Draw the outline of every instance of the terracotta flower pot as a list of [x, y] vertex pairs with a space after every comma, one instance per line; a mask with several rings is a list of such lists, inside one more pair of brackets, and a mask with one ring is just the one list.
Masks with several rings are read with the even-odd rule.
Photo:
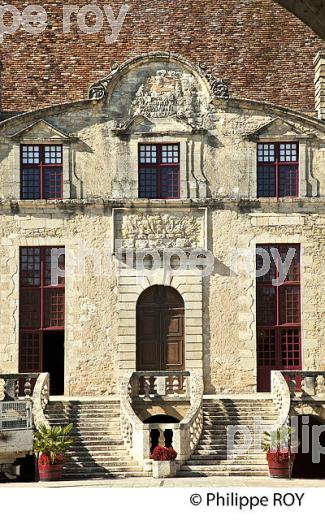
[[59, 464], [44, 464], [39, 461], [38, 464], [38, 469], [39, 473], [40, 481], [56, 481], [61, 479], [62, 478], [63, 466], [63, 462], [57, 463]]
[[281, 456], [278, 461], [275, 453], [270, 456], [268, 455], [267, 457], [269, 469], [269, 473], [271, 478], [290, 478], [292, 471], [295, 455], [296, 454], [292, 454], [290, 460], [289, 464], [289, 458], [284, 458], [281, 461]]

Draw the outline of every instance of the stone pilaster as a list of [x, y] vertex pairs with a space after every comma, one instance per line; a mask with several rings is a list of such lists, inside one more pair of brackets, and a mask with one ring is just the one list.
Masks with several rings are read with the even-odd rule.
[[325, 50], [318, 53], [314, 61], [315, 71], [315, 104], [316, 110], [318, 114], [319, 119], [325, 120]]

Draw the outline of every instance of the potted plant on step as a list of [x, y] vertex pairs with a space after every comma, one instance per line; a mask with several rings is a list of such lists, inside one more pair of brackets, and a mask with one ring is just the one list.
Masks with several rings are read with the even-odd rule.
[[266, 457], [268, 462], [270, 478], [291, 478], [293, 465], [295, 458], [295, 454], [293, 451], [292, 436], [294, 432], [293, 428], [284, 426], [286, 427], [279, 428], [271, 432], [264, 432], [263, 448], [266, 453]]
[[167, 478], [176, 476], [176, 464], [177, 452], [172, 448], [163, 447], [158, 445], [154, 449], [152, 455], [153, 462], [152, 466], [153, 470], [153, 478]]
[[41, 425], [38, 432], [35, 433], [34, 438], [34, 450], [38, 455], [38, 464], [39, 476], [41, 481], [47, 481], [60, 480], [62, 477], [62, 472], [65, 459], [65, 454], [74, 441], [70, 434], [74, 424], [69, 424], [65, 426], [52, 426]]

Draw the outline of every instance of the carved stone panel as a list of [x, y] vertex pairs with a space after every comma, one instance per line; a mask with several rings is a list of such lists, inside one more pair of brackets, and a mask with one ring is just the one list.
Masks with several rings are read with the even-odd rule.
[[186, 120], [192, 124], [200, 124], [203, 114], [207, 111], [206, 101], [203, 95], [198, 90], [195, 78], [190, 74], [184, 72], [169, 70], [158, 70], [156, 74], [149, 77], [139, 88], [132, 102], [130, 112], [130, 116], [142, 115], [151, 118], [161, 118], [173, 116]]
[[124, 248], [129, 248], [142, 250], [149, 249], [183, 248], [188, 249], [200, 247], [204, 247], [205, 227], [205, 214], [203, 210], [187, 211], [189, 210], [168, 212], [169, 211], [153, 211], [148, 214], [144, 211], [138, 208], [137, 212], [130, 211], [116, 210], [114, 219], [115, 231], [115, 239], [120, 240], [120, 246]]

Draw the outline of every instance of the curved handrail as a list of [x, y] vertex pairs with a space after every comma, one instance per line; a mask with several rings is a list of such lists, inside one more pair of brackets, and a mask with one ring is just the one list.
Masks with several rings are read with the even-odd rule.
[[39, 429], [39, 426], [43, 424], [44, 425], [49, 426], [49, 423], [45, 416], [44, 411], [46, 407], [49, 400], [49, 373], [41, 373], [37, 378], [32, 396], [33, 408], [33, 418], [36, 429]]
[[272, 371], [271, 380], [271, 389], [273, 401], [275, 405], [276, 409], [278, 413], [278, 421], [275, 428], [281, 428], [287, 426], [289, 419], [291, 404], [291, 399], [290, 390], [286, 380], [283, 374], [279, 371]]
[[189, 458], [196, 448], [202, 435], [203, 427], [203, 400], [204, 388], [203, 379], [196, 372], [191, 372], [190, 383], [190, 400], [191, 406], [188, 413], [180, 423], [182, 443], [182, 447], [180, 457], [183, 461]]
[[143, 435], [144, 425], [132, 408], [130, 398], [130, 377], [126, 377], [121, 380], [120, 419], [121, 417], [121, 433], [125, 444], [129, 452], [133, 458], [142, 464], [144, 457]]

